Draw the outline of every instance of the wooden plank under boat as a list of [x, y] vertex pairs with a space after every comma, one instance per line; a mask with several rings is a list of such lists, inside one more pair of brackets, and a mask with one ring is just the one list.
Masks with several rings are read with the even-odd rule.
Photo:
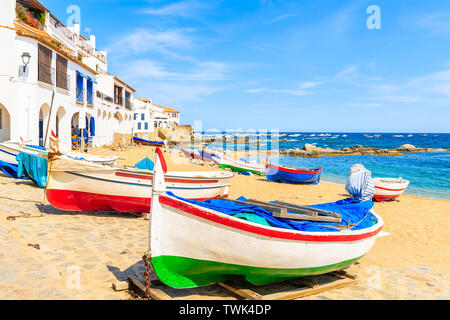
[[374, 200], [379, 201], [391, 201], [397, 198], [405, 191], [408, 186], [410, 182], [401, 178], [374, 178], [375, 195], [373, 197]]
[[[46, 188], [47, 200], [55, 207], [62, 210], [75, 211], [113, 210], [121, 212], [148, 212], [150, 208], [151, 189], [153, 177], [152, 171], [121, 167], [99, 165], [79, 160], [74, 160], [64, 156], [52, 156], [49, 161], [48, 180]], [[230, 182], [233, 173], [220, 171], [182, 172], [167, 172], [166, 179], [167, 189], [177, 195], [185, 198], [201, 200], [220, 197], [228, 195]]]
[[322, 168], [310, 169], [289, 168], [270, 164], [268, 168], [268, 171], [266, 176], [268, 181], [273, 182], [277, 182], [293, 184], [318, 184], [320, 181], [321, 172]]
[[308, 232], [263, 225], [248, 221], [165, 194], [166, 188], [160, 162], [158, 156], [155, 162], [155, 181], [152, 192], [150, 235], [151, 264], [160, 281], [169, 286], [178, 289], [204, 286], [225, 281], [232, 275], [240, 275], [254, 285], [268, 284], [298, 277], [322, 274], [346, 268], [366, 254], [371, 249], [383, 226], [383, 220], [371, 209], [365, 217], [370, 213], [371, 225], [361, 229], [349, 229], [326, 232]]

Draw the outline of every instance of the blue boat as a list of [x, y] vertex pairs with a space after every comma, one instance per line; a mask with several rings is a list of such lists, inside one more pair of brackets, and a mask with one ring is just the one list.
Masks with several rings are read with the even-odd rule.
[[157, 146], [164, 146], [164, 142], [156, 141], [152, 141], [136, 137], [133, 137], [134, 142], [142, 145]]
[[267, 174], [266, 176], [268, 181], [273, 182], [277, 182], [293, 184], [318, 184], [320, 181], [321, 172], [321, 168], [313, 169], [292, 169], [273, 165], [269, 165]]

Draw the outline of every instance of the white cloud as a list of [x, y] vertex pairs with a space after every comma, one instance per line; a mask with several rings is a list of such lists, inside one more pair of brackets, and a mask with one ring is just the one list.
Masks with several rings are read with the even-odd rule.
[[209, 9], [211, 7], [211, 3], [206, 2], [202, 2], [194, 0], [188, 0], [184, 1], [173, 3], [157, 8], [149, 8], [142, 10], [143, 13], [151, 15], [162, 16], [168, 16], [189, 17], [193, 17], [199, 14], [199, 12], [205, 9]]
[[113, 43], [106, 50], [115, 54], [139, 54], [150, 50], [154, 51], [163, 52], [172, 47], [186, 47], [192, 40], [188, 33], [192, 30], [188, 29], [178, 29], [163, 31], [157, 31], [145, 29], [138, 29], [128, 34], [120, 37], [119, 37], [113, 41]]
[[271, 24], [281, 20], [283, 20], [290, 17], [298, 16], [298, 14], [284, 14], [279, 16], [278, 16], [267, 22], [265, 23], [267, 24]]

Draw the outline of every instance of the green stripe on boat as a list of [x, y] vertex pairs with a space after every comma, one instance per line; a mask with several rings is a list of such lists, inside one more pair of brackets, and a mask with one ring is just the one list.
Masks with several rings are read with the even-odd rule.
[[321, 274], [343, 269], [351, 265], [361, 257], [326, 266], [306, 268], [286, 269], [255, 267], [216, 262], [175, 256], [158, 256], [151, 259], [152, 265], [159, 279], [165, 284], [175, 289], [194, 288], [214, 284], [228, 280], [229, 276], [236, 275], [241, 275], [245, 277], [245, 280], [254, 285], [263, 285], [283, 281], [288, 279]]
[[220, 166], [222, 169], [226, 169], [228, 168], [235, 172], [249, 172], [260, 176], [264, 176], [267, 175], [263, 172], [255, 170], [247, 169], [234, 166], [226, 164], [220, 164]]

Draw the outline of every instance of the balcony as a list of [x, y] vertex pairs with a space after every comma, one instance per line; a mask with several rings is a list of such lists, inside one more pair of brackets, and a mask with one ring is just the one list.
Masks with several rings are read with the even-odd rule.
[[18, 0], [16, 4], [16, 18], [26, 24], [37, 29], [44, 30], [45, 28], [46, 16], [45, 12], [35, 8], [28, 7], [26, 1], [22, 1]]
[[55, 20], [52, 16], [49, 16], [49, 19], [48, 24], [62, 35], [69, 40], [73, 42], [74, 39], [73, 34], [69, 29], [60, 22]]

